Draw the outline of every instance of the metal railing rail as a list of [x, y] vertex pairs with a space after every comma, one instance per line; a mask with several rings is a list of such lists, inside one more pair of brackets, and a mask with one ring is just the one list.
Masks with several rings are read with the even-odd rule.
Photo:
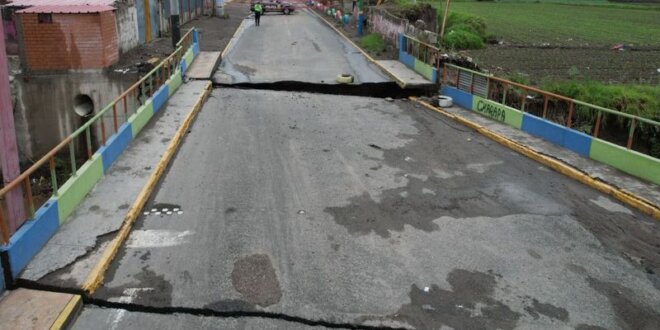
[[[548, 119], [549, 105], [550, 101], [555, 101], [566, 102], [569, 111], [561, 124], [569, 128], [573, 127], [573, 118], [579, 106], [584, 111], [596, 111], [596, 117], [591, 136], [598, 138], [604, 118], [604, 114], [611, 115], [630, 120], [628, 135], [626, 146], [627, 149], [632, 149], [635, 132], [640, 123], [651, 125], [660, 130], [660, 123], [651, 119], [621, 112], [560, 95], [491, 75], [464, 68], [451, 64], [445, 63], [443, 69], [443, 83], [452, 85], [467, 92], [474, 94], [475, 90], [474, 85], [475, 77], [478, 76], [488, 79], [488, 83], [487, 98], [502, 104], [507, 105], [507, 95], [509, 91], [518, 88], [521, 92], [518, 102], [520, 111], [527, 112], [526, 105], [528, 101], [528, 95], [537, 94], [543, 97], [542, 118]], [[493, 94], [494, 88], [501, 86], [502, 92], [502, 96], [501, 100], [495, 100]], [[470, 77], [470, 81], [461, 83], [461, 72], [468, 73]], [[461, 88], [461, 86], [470, 86], [467, 88]]]
[[414, 37], [409, 35], [403, 34], [403, 36], [406, 40], [406, 47], [405, 51], [410, 54], [417, 59], [425, 63], [434, 67], [439, 67], [440, 61], [440, 49], [435, 46], [420, 40]]
[[[8, 244], [10, 236], [28, 219], [23, 219], [12, 225], [8, 223], [9, 218], [4, 216], [3, 207], [4, 196], [14, 189], [22, 186], [28, 217], [32, 218], [40, 205], [35, 204], [30, 178], [47, 162], [50, 174], [50, 183], [52, 191], [52, 196], [58, 196], [59, 185], [56, 168], [56, 156], [61, 153], [68, 147], [69, 166], [71, 170], [69, 178], [77, 177], [77, 170], [91, 159], [95, 151], [104, 146], [111, 135], [117, 133], [121, 125], [128, 121], [129, 116], [136, 112], [146, 99], [152, 96], [167, 80], [175, 71], [192, 42], [194, 28], [185, 33], [177, 44], [176, 50], [96, 114], [88, 120], [79, 128], [73, 132], [17, 177], [0, 189], [0, 244]], [[79, 167], [76, 155], [76, 140], [84, 134], [86, 157], [85, 162]], [[101, 144], [95, 149], [92, 140], [92, 131], [95, 127], [101, 134]], [[111, 113], [112, 119], [111, 124], [106, 124], [105, 115]], [[123, 110], [123, 120], [119, 122], [118, 110]], [[135, 107], [135, 101], [140, 104]]]

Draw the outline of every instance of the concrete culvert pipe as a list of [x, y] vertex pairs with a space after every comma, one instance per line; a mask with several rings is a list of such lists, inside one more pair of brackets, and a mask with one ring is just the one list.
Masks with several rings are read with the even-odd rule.
[[441, 107], [451, 107], [453, 104], [453, 99], [450, 97], [442, 95], [441, 94], [438, 98], [438, 106]]
[[348, 74], [341, 74], [337, 76], [336, 81], [339, 83], [347, 84], [355, 82], [354, 81], [354, 79], [352, 75]]
[[77, 94], [74, 99], [74, 111], [80, 116], [85, 117], [91, 115], [94, 111], [94, 104], [92, 99], [88, 95], [84, 94]]

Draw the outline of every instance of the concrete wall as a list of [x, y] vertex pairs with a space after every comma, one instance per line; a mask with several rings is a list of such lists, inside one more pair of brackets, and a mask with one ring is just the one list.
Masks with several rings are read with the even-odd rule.
[[112, 10], [100, 13], [80, 14], [52, 14], [52, 23], [38, 23], [38, 14], [18, 14], [22, 41], [24, 49], [24, 64], [28, 70], [39, 71], [48, 71], [78, 69], [94, 69], [107, 67], [117, 62], [118, 56], [117, 29], [115, 23], [115, 15]]
[[399, 35], [404, 32], [404, 24], [398, 23], [377, 11], [373, 11], [371, 15], [368, 17], [369, 21], [367, 25], [369, 32], [379, 33], [385, 39], [387, 43], [394, 45], [399, 46]]
[[[74, 99], [77, 94], [87, 94], [93, 101], [95, 112], [100, 111], [102, 107], [108, 104], [138, 79], [137, 74], [121, 74], [98, 71], [62, 74], [44, 75], [32, 75], [27, 79], [20, 75], [16, 77], [16, 90], [15, 117], [18, 143], [22, 161], [39, 158], [63, 139], [82, 125], [86, 119], [78, 115], [74, 110]], [[112, 118], [105, 118], [107, 132], [111, 132], [113, 128]], [[101, 132], [97, 129], [93, 133], [97, 143], [101, 138]], [[118, 116], [123, 117], [123, 108], [118, 108]]]
[[122, 54], [134, 48], [140, 44], [140, 41], [138, 33], [138, 15], [134, 0], [128, 0], [124, 2], [117, 2], [115, 5], [117, 9], [115, 14], [116, 16], [116, 21], [118, 40], [119, 53]]

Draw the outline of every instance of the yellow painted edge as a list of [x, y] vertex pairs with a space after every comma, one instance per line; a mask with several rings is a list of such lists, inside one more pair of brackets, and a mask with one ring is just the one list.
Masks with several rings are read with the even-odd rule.
[[206, 98], [211, 91], [212, 83], [208, 82], [204, 89], [204, 91], [194, 105], [192, 109], [185, 119], [169, 144], [165, 152], [143, 188], [133, 204], [129, 210], [119, 231], [108, 248], [105, 249], [99, 261], [89, 275], [82, 287], [83, 290], [89, 294], [93, 294], [102, 282], [104, 278], [104, 274], [121, 246], [128, 236], [134, 223], [138, 217], [164, 171], [177, 150], [185, 134], [196, 115], [201, 108]]
[[660, 220], [660, 207], [652, 202], [644, 198], [594, 178], [575, 168], [556, 159], [550, 157], [510, 139], [496, 133], [478, 124], [461, 117], [448, 112], [441, 108], [435, 107], [412, 96], [410, 99], [433, 111], [437, 112], [475, 130], [481, 134], [525, 156], [551, 168], [556, 171], [575, 180], [587, 185], [603, 193], [610, 195], [618, 200], [651, 216], [656, 220]]
[[247, 20], [248, 19], [244, 19], [239, 26], [235, 31], [232, 36], [228, 43], [223, 50], [221, 54], [221, 58], [219, 59], [223, 60], [225, 58], [226, 54], [230, 49], [231, 45], [232, 47], [235, 42], [236, 38], [236, 36], [238, 33], [243, 27], [243, 26]]
[[50, 328], [52, 330], [57, 330], [66, 329], [71, 321], [74, 315], [82, 304], [82, 300], [80, 295], [74, 295], [69, 301], [62, 311], [60, 313], [53, 323]]
[[319, 18], [327, 24], [331, 28], [342, 37], [358, 50], [372, 63], [378, 67], [385, 72], [394, 79], [395, 79], [401, 88], [405, 88], [406, 82], [387, 69], [387, 68], [380, 64], [374, 59], [366, 52], [360, 47], [356, 44], [341, 31], [328, 21], [322, 16], [317, 13], [312, 9], [308, 10], [314, 15]]

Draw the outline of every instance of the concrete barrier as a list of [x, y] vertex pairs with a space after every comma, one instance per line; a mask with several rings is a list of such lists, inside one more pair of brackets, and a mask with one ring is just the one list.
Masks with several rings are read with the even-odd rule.
[[133, 139], [133, 136], [131, 124], [127, 122], [123, 124], [118, 128], [118, 132], [110, 137], [106, 143], [106, 145], [102, 146], [97, 152], [101, 154], [103, 163], [103, 173], [107, 172], [109, 168], [114, 162], [121, 154], [130, 143]]
[[450, 86], [442, 86], [441, 90], [441, 94], [447, 96], [452, 97], [453, 103], [458, 105], [466, 109], [471, 110], [473, 103], [473, 98], [472, 94], [462, 91]]
[[160, 110], [167, 101], [170, 95], [169, 91], [169, 87], [167, 83], [164, 83], [154, 95], [153, 98], [153, 110], [154, 114]]
[[473, 104], [471, 108], [472, 110], [492, 119], [502, 122], [512, 127], [519, 129], [521, 128], [523, 119], [523, 113], [518, 110], [498, 103], [490, 100], [485, 99], [475, 95], [473, 95]]
[[590, 148], [589, 157], [593, 159], [610, 165], [630, 174], [660, 185], [660, 160], [638, 152], [598, 139], [593, 139]]
[[592, 141], [592, 137], [579, 131], [573, 130], [561, 125], [528, 114], [524, 114], [521, 129], [524, 131], [560, 146], [571, 150], [585, 157], [589, 157]]
[[17, 277], [20, 272], [26, 267], [29, 262], [55, 233], [60, 225], [58, 203], [55, 199], [51, 199], [44, 204], [35, 214], [34, 218], [29, 220], [24, 224], [19, 229], [10, 239], [10, 243], [3, 248], [3, 257], [8, 259], [5, 265], [9, 265], [10, 274], [12, 279]]

